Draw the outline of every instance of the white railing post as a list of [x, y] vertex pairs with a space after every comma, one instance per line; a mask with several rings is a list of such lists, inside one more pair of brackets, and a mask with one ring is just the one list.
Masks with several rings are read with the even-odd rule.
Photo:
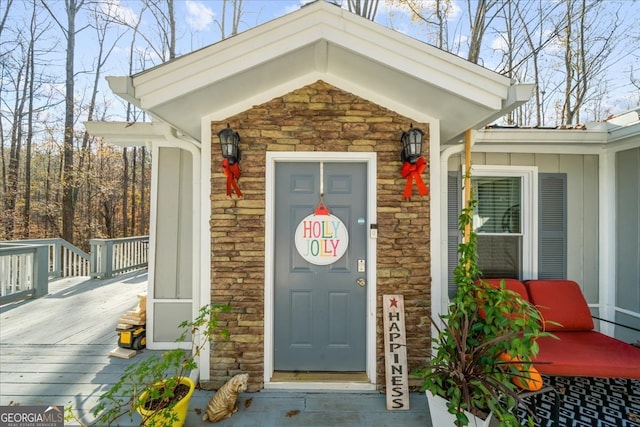
[[49, 249], [48, 245], [1, 243], [0, 248], [0, 304], [2, 304], [27, 298], [41, 297], [48, 293]]
[[49, 246], [45, 245], [35, 246], [35, 252], [33, 256], [32, 271], [32, 284], [34, 291], [34, 297], [37, 298], [48, 294], [48, 277], [49, 265], [48, 261], [49, 250]]

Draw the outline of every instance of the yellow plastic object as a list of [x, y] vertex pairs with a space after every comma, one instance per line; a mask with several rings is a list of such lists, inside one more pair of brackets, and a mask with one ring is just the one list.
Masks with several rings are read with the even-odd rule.
[[139, 326], [137, 327], [132, 327], [125, 329], [117, 329], [118, 337], [118, 346], [124, 348], [139, 350], [146, 346], [146, 330], [145, 326]]
[[123, 331], [119, 331], [120, 339], [120, 345], [130, 345], [132, 342], [132, 338], [133, 334], [131, 330], [121, 330]]
[[[169, 427], [182, 427], [185, 423], [187, 416], [190, 399], [194, 392], [195, 388], [195, 383], [188, 377], [181, 377], [179, 381], [182, 384], [189, 386], [189, 393], [175, 405], [172, 409], [176, 416], [178, 421], [172, 424], [163, 424], [163, 421], [172, 418], [170, 414], [165, 414], [166, 409], [158, 411], [159, 412], [145, 410], [144, 408], [138, 406], [137, 410], [145, 421], [147, 425], [155, 425]], [[140, 400], [144, 401], [147, 397], [147, 391], [141, 395]], [[164, 381], [157, 384], [157, 386], [161, 386], [164, 382]]]

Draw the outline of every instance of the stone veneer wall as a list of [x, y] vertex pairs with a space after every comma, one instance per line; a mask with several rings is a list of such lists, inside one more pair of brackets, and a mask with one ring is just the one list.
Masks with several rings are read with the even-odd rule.
[[[423, 157], [429, 159], [429, 124], [416, 122], [323, 82], [318, 81], [222, 121], [211, 123], [212, 153], [211, 239], [212, 243], [211, 276], [211, 298], [213, 302], [229, 302], [233, 310], [223, 318], [230, 333], [230, 340], [213, 342], [211, 353], [211, 378], [213, 387], [217, 388], [235, 374], [246, 371], [250, 376], [249, 392], [263, 388], [264, 277], [265, 195], [265, 164], [267, 151], [290, 151], [377, 152], [377, 211], [378, 225], [377, 254], [377, 382], [380, 389], [384, 388], [384, 361], [381, 302], [383, 294], [403, 294], [405, 299], [407, 350], [410, 370], [425, 363], [430, 345], [429, 311], [430, 307], [430, 196], [419, 198], [414, 186], [414, 198], [404, 202], [401, 196], [406, 181], [400, 175], [400, 135], [412, 124], [426, 132]], [[226, 180], [222, 172], [217, 133], [228, 124], [241, 135], [241, 178], [239, 182], [244, 197], [240, 199], [226, 197]], [[421, 175], [428, 186], [428, 172]]]

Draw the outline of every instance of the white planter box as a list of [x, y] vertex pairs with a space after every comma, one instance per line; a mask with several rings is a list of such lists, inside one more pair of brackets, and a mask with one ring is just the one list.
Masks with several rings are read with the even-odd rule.
[[[432, 425], [435, 427], [455, 426], [455, 416], [448, 412], [445, 399], [439, 396], [434, 396], [431, 392], [427, 391], [426, 392], [427, 399], [430, 412]], [[491, 424], [492, 416], [490, 413], [486, 420], [477, 417], [470, 413], [465, 411], [469, 421], [468, 427], [489, 427]]]

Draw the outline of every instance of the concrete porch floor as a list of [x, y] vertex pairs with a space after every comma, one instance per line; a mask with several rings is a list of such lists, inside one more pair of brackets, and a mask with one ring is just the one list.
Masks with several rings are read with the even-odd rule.
[[[87, 278], [62, 279], [50, 283], [48, 295], [39, 299], [19, 302], [0, 306], [0, 405], [73, 405], [82, 421], [91, 421], [90, 410], [95, 406], [100, 395], [116, 382], [124, 368], [155, 352], [145, 350], [129, 360], [108, 356], [117, 345], [115, 326], [120, 315], [137, 305], [137, 294], [146, 290], [147, 276], [144, 271], [108, 280], [91, 280]], [[196, 390], [190, 403], [186, 427], [211, 426], [310, 426], [431, 426], [425, 395], [420, 393], [411, 393], [409, 411], [386, 411], [385, 394], [377, 392], [318, 392], [265, 390], [257, 393], [242, 393], [239, 399], [239, 411], [230, 418], [215, 424], [202, 421], [202, 415], [214, 391]], [[138, 418], [118, 420], [120, 426], [138, 426]], [[65, 425], [79, 425], [68, 421]]]
[[214, 393], [197, 390], [192, 399], [188, 416], [186, 426], [254, 427], [279, 426], [387, 426], [428, 427], [432, 426], [427, 408], [426, 397], [421, 393], [410, 393], [410, 411], [386, 411], [385, 396], [377, 392], [364, 393], [342, 392], [323, 392], [263, 391], [256, 393], [244, 393], [239, 397], [239, 411], [228, 419], [215, 424], [202, 421], [199, 409], [205, 410], [207, 402]]

